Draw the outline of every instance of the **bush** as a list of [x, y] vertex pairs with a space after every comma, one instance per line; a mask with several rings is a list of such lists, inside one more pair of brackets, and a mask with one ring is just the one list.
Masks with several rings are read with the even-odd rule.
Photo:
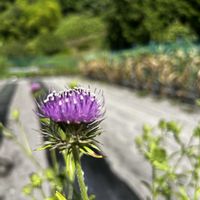
[[171, 24], [163, 30], [161, 31], [155, 32], [157, 33], [152, 34], [152, 38], [154, 41], [163, 42], [173, 42], [177, 40], [177, 39], [181, 40], [180, 39], [188, 41], [193, 41], [197, 39], [197, 36], [192, 32], [191, 28], [187, 25], [185, 25], [179, 22], [180, 21], [175, 21], [175, 22]]
[[3, 45], [2, 50], [2, 54], [6, 56], [6, 57], [13, 58], [24, 56], [23, 57], [30, 55], [30, 52], [27, 51], [27, 47], [26, 46], [25, 41], [18, 41], [12, 40], [7, 42]]
[[187, 0], [176, 1], [172, 0], [147, 0], [143, 1], [137, 0], [132, 1], [122, 0], [121, 1], [111, 0], [111, 8], [107, 10], [105, 19], [107, 23], [107, 36], [108, 42], [111, 48], [115, 50], [129, 48], [137, 44], [147, 44], [152, 41], [165, 41], [163, 42], [174, 40], [178, 37], [187, 37], [191, 38], [194, 34], [200, 39], [200, 34], [198, 23], [200, 19], [199, 9], [200, 3], [198, 0], [189, 1]]
[[80, 48], [81, 49], [86, 49], [92, 47], [99, 47], [102, 45], [104, 38], [105, 28], [104, 24], [100, 18], [96, 17], [92, 17], [85, 15], [72, 15], [63, 19], [55, 33], [58, 36], [62, 38], [66, 41], [66, 45], [70, 47]]
[[60, 36], [59, 38], [59, 36], [49, 32], [45, 32], [47, 33], [43, 33], [37, 37], [37, 38], [27, 44], [28, 48], [34, 55], [42, 54], [46, 54], [49, 55], [58, 53], [59, 52], [64, 50], [64, 42]]
[[149, 125], [145, 124], [143, 128], [143, 132], [141, 135], [137, 136], [135, 141], [139, 151], [150, 165], [151, 167], [151, 181], [142, 180], [142, 181], [149, 191], [150, 196], [146, 199], [176, 199], [187, 200], [192, 199], [196, 200], [200, 198], [199, 187], [199, 179], [200, 181], [199, 172], [200, 167], [199, 156], [199, 151], [200, 145], [199, 141], [200, 137], [200, 128], [199, 124], [192, 132], [185, 135], [182, 131], [182, 125], [174, 121], [169, 121], [161, 120], [156, 128]]
[[8, 71], [8, 68], [10, 65], [9, 61], [4, 57], [0, 57], [0, 77], [5, 75]]

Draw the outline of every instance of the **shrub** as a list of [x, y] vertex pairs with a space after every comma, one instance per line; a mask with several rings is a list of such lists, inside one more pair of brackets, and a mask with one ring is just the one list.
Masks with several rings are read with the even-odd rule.
[[104, 24], [100, 18], [96, 17], [92, 17], [85, 15], [72, 15], [63, 19], [55, 33], [57, 36], [61, 37], [66, 41], [66, 45], [70, 47], [80, 48], [86, 49], [90, 47], [100, 47], [102, 44], [104, 38], [105, 28]]
[[64, 42], [60, 36], [59, 38], [59, 36], [49, 32], [48, 32], [40, 34], [36, 39], [35, 39], [28, 43], [28, 48], [32, 53], [37, 55], [40, 54], [44, 54], [48, 55], [55, 54], [61, 51], [63, 51], [64, 47]]
[[194, 32], [192, 32], [191, 28], [187, 25], [185, 25], [179, 22], [180, 21], [176, 21], [172, 23], [171, 24], [161, 31], [154, 32], [152, 35], [152, 39], [155, 41], [162, 42], [173, 42], [177, 40], [178, 39], [180, 39], [188, 41], [193, 41], [197, 39], [197, 37]]
[[169, 121], [161, 120], [158, 125], [158, 127], [152, 127], [148, 125], [144, 125], [143, 130], [143, 134], [137, 137], [135, 141], [138, 148], [140, 152], [146, 160], [150, 165], [152, 169], [152, 180], [149, 182], [145, 180], [143, 182], [150, 192], [151, 199], [183, 199], [187, 200], [191, 199], [198, 200], [200, 195], [199, 190], [199, 172], [200, 168], [199, 155], [199, 149], [200, 145], [199, 141], [200, 133], [200, 129], [199, 124], [190, 135], [183, 135], [182, 130], [182, 126], [174, 121]]
[[0, 56], [0, 77], [5, 75], [8, 71], [8, 66], [9, 68], [10, 64], [7, 58], [3, 57]]

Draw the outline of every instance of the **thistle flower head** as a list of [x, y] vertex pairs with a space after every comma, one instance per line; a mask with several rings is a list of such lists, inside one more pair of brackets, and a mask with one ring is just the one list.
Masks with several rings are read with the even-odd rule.
[[34, 93], [40, 90], [41, 89], [41, 85], [37, 82], [33, 82], [32, 84], [31, 82], [31, 92]]
[[61, 122], [69, 124], [73, 124], [88, 123], [92, 122], [96, 120], [102, 115], [101, 112], [101, 105], [100, 103], [95, 96], [95, 94], [93, 94], [88, 90], [87, 90], [80, 88], [76, 88], [74, 89], [70, 89], [59, 92], [54, 91], [48, 95], [46, 99], [43, 102], [40, 107], [41, 113], [44, 117], [50, 118], [52, 120], [56, 122]]
[[94, 138], [102, 132], [100, 125], [104, 115], [104, 98], [99, 99], [94, 92], [93, 94], [89, 89], [78, 87], [71, 89], [67, 89], [63, 91], [58, 92], [54, 91], [49, 94], [48, 95], [45, 100], [38, 104], [39, 114], [41, 118], [42, 124], [42, 132], [46, 140], [44, 147], [52, 149], [55, 148], [59, 149], [60, 151], [65, 150], [69, 152], [72, 151], [73, 147], [78, 146], [81, 151], [89, 155], [95, 156], [96, 155], [92, 149], [99, 149], [96, 145], [96, 139]]

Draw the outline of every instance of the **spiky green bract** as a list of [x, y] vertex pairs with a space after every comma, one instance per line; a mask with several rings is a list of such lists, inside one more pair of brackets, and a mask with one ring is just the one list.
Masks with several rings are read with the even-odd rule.
[[61, 123], [55, 122], [48, 118], [41, 118], [42, 129], [41, 131], [46, 140], [44, 143], [43, 147], [42, 147], [37, 150], [48, 149], [58, 149], [60, 152], [65, 150], [68, 154], [72, 153], [73, 146], [74, 147], [78, 147], [79, 151], [83, 153], [97, 158], [101, 158], [103, 156], [96, 153], [101, 151], [97, 145], [98, 141], [96, 140], [96, 136], [100, 135], [102, 131], [100, 124], [102, 121], [102, 119], [89, 123], [71, 124]]

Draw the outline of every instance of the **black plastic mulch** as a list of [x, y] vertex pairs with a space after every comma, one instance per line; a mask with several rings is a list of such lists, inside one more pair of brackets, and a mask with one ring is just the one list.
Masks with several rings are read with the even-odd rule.
[[[16, 90], [17, 84], [15, 83], [5, 83], [5, 84], [1, 90], [0, 91], [0, 122], [4, 125], [6, 125], [7, 121], [8, 114], [10, 105], [11, 102], [13, 97]], [[3, 139], [1, 132], [0, 134], [0, 142], [2, 141], [2, 137]]]

